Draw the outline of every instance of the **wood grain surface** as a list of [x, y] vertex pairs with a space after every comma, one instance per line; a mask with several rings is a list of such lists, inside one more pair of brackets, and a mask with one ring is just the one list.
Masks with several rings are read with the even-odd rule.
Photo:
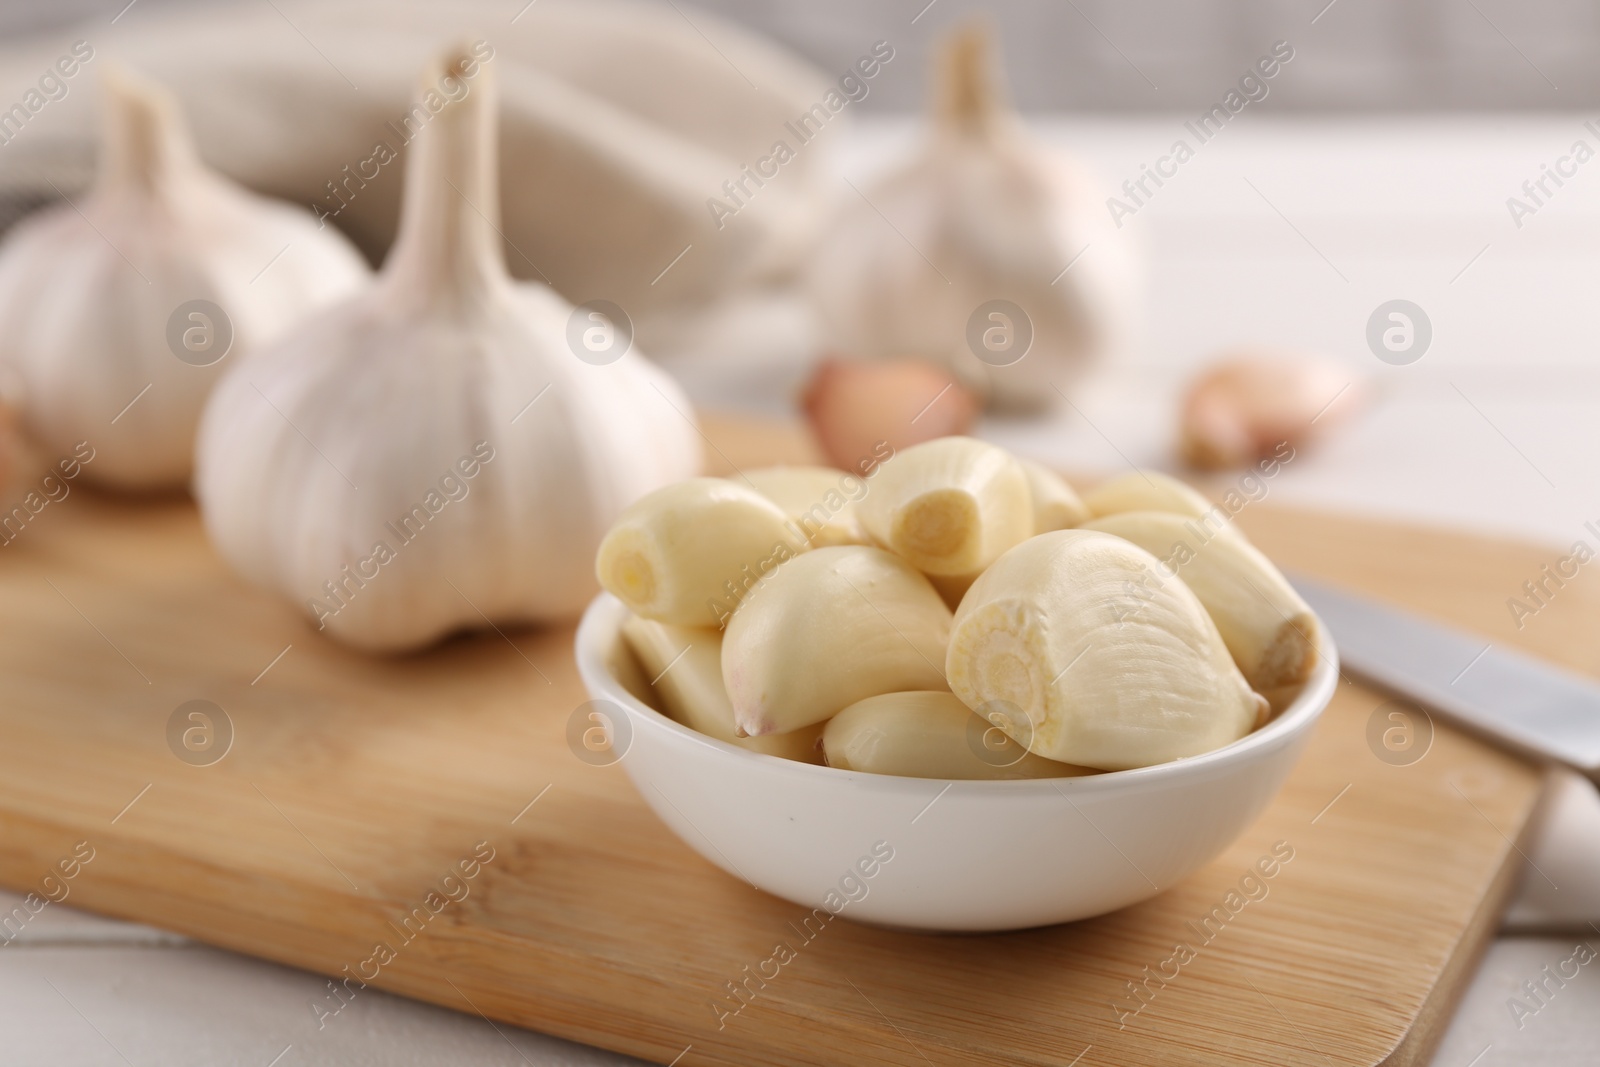
[[[587, 698], [575, 676], [568, 627], [468, 634], [418, 656], [380, 660], [347, 651], [321, 637], [291, 608], [237, 580], [209, 548], [188, 502], [133, 503], [79, 492], [51, 506], [0, 552], [0, 883], [331, 976], [365, 975], [370, 985], [669, 1064], [1399, 1064], [1423, 1063], [1487, 937], [1516, 873], [1516, 841], [1537, 808], [1540, 772], [1438, 722], [1428, 755], [1407, 767], [1378, 760], [1367, 744], [1373, 711], [1386, 700], [1347, 681], [1319, 725], [1311, 746], [1271, 809], [1216, 862], [1159, 898], [1098, 920], [1002, 936], [922, 936], [833, 922], [720, 1029], [712, 1004], [770, 954], [803, 909], [753, 890], [700, 860], [641, 804], [621, 769], [578, 760], [567, 744], [568, 719]], [[1517, 633], [1504, 606], [1547, 553], [1442, 533], [1249, 505], [1239, 520], [1269, 555], [1304, 570], [1596, 672], [1593, 643], [1578, 641], [1562, 619], [1597, 610], [1577, 589]], [[708, 419], [704, 431], [712, 464], [721, 470], [809, 456], [795, 429]], [[1158, 971], [1199, 923], [1279, 841], [1294, 855], [1174, 977], [1130, 984]], [[226, 757], [205, 767], [175, 757], [167, 733], [175, 708], [206, 699], [224, 710], [234, 736]], [[325, 1026], [357, 1025], [335, 1010], [364, 989], [356, 977], [306, 1007]]]

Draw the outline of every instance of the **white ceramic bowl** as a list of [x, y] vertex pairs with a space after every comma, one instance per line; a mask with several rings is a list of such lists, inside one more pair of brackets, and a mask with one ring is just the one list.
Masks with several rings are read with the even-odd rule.
[[952, 782], [851, 772], [753, 753], [690, 730], [653, 709], [635, 694], [647, 691], [619, 632], [627, 608], [604, 593], [589, 606], [576, 635], [576, 661], [591, 698], [624, 708], [627, 722], [614, 728], [622, 765], [654, 812], [689, 846], [732, 875], [806, 908], [820, 908], [868, 923], [923, 930], [994, 931], [1053, 924], [1099, 915], [1154, 896], [1214, 858], [1252, 822], [1276, 793], [1337, 686], [1338, 670], [1334, 646], [1323, 636], [1319, 664], [1298, 700], [1267, 725], [1231, 745], [1197, 757], [1145, 768], [1068, 779]]

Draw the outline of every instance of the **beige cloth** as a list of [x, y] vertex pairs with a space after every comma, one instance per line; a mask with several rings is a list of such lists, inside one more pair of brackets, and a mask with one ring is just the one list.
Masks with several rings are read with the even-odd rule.
[[609, 299], [633, 316], [648, 351], [648, 320], [668, 317], [681, 335], [684, 315], [790, 273], [828, 200], [825, 155], [844, 114], [718, 228], [706, 202], [784, 136], [784, 125], [823, 98], [830, 79], [776, 47], [687, 5], [540, 0], [521, 11], [503, 2], [424, 3], [419, 0], [314, 4], [283, 1], [265, 4], [128, 13], [116, 26], [100, 22], [0, 50], [0, 110], [20, 99], [76, 40], [88, 40], [95, 57], [0, 150], [0, 192], [53, 194], [45, 178], [69, 192], [87, 179], [95, 153], [99, 69], [122, 62], [170, 86], [181, 100], [205, 160], [257, 191], [326, 210], [340, 205], [328, 187], [365, 170], [379, 140], [400, 151], [373, 179], [347, 184], [348, 204], [333, 220], [376, 262], [389, 245], [398, 215], [405, 152], [396, 128], [415, 100], [424, 63], [448, 44], [483, 39], [492, 44], [501, 102], [501, 212], [508, 266], [517, 277], [545, 279], [573, 302]]

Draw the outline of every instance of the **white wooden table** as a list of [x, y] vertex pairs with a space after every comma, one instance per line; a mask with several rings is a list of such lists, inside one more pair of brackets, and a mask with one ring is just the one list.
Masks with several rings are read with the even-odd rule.
[[[990, 423], [983, 433], [1019, 451], [1084, 469], [1169, 462], [1173, 398], [1191, 367], [1219, 347], [1251, 341], [1320, 351], [1371, 377], [1382, 398], [1364, 419], [1321, 451], [1297, 460], [1272, 484], [1275, 500], [1507, 533], [1564, 550], [1600, 512], [1600, 366], [1593, 308], [1600, 281], [1600, 162], [1591, 163], [1518, 230], [1504, 202], [1580, 137], [1600, 146], [1577, 116], [1312, 121], [1284, 124], [1247, 111], [1126, 224], [1148, 253], [1148, 330], [1136, 355], [1089, 382], [1072, 413], [1043, 424]], [[0, 952], [0, 1064], [80, 1065], [531, 1064], [621, 1064], [632, 1060], [373, 992], [321, 1033], [307, 1004], [322, 994], [322, 978], [204, 947], [166, 934], [51, 907]], [[1517, 1026], [1506, 1001], [1583, 939], [1600, 949], [1600, 928], [1580, 924], [1542, 936], [1502, 936], [1491, 949], [1435, 1060], [1436, 1067], [1600, 1063], [1600, 962], [1586, 967], [1537, 1014]], [[771, 361], [757, 366], [735, 315], [679, 371], [701, 406], [786, 411], [807, 342], [803, 330], [768, 348]], [[1071, 147], [1114, 186], [1167, 148], [1180, 119], [1047, 123], [1048, 136]], [[1384, 366], [1365, 348], [1364, 323], [1376, 305], [1399, 296], [1422, 305], [1435, 327], [1432, 349], [1414, 366]], [[861, 126], [840, 148], [841, 167], [858, 181], [908, 138], [904, 122]]]

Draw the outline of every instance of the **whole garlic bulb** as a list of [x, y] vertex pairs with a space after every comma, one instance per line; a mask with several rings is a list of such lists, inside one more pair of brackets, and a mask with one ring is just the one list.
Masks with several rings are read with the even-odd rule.
[[702, 455], [685, 396], [665, 374], [632, 351], [602, 366], [579, 360], [567, 342], [572, 306], [542, 284], [513, 282], [505, 266], [498, 229], [496, 118], [489, 72], [461, 51], [429, 71], [425, 86], [452, 76], [469, 90], [434, 114], [409, 148], [400, 234], [374, 288], [307, 321], [299, 330], [223, 378], [206, 410], [197, 445], [196, 489], [208, 532], [222, 555], [244, 575], [287, 596], [336, 638], [372, 650], [413, 649], [462, 626], [561, 619], [578, 613], [595, 589], [591, 561], [606, 529], [629, 503], [648, 492], [697, 473]]
[[222, 370], [318, 305], [347, 295], [365, 284], [371, 273], [354, 248], [332, 229], [320, 229], [311, 213], [249, 193], [201, 164], [171, 97], [162, 88], [113, 69], [103, 78], [104, 138], [97, 182], [82, 202], [63, 204], [19, 223], [0, 247], [0, 362], [6, 364], [28, 432], [54, 453], [70, 454], [78, 442], [88, 441], [98, 453], [85, 478], [122, 489], [174, 488], [187, 484], [192, 467], [195, 432], [206, 398]]
[[1120, 343], [1133, 285], [1133, 263], [1093, 184], [1074, 164], [1031, 141], [1014, 115], [1002, 106], [988, 67], [988, 40], [982, 28], [972, 26], [946, 44], [940, 98], [932, 135], [914, 160], [850, 199], [808, 267], [808, 284], [831, 346], [853, 357], [874, 359], [921, 358], [944, 364], [1005, 409], [1039, 408], [1055, 403], [1092, 358]]

